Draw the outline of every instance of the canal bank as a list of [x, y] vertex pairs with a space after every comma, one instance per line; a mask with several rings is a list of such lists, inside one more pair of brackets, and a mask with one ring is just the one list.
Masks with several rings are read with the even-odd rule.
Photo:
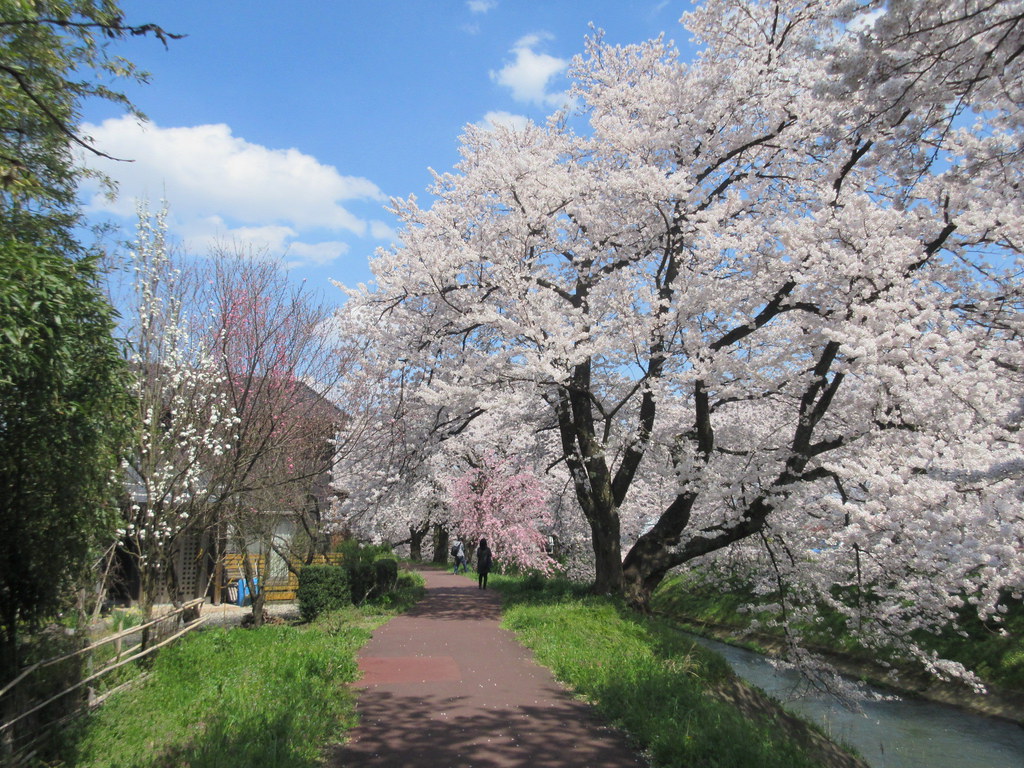
[[[879, 664], [852, 658], [824, 648], [811, 648], [813, 652], [828, 661], [838, 672], [851, 679], [867, 683], [883, 691], [905, 697], [916, 698], [966, 711], [976, 715], [1008, 721], [1024, 728], [1024, 693], [1002, 690], [990, 685], [987, 693], [980, 694], [963, 684], [942, 681], [930, 675], [902, 670], [899, 677], [893, 677], [893, 670]], [[692, 619], [684, 623], [673, 619], [684, 629], [695, 635], [715, 640], [722, 644], [772, 656], [780, 656], [784, 645], [778, 637], [754, 632], [737, 633], [736, 628]]]
[[776, 668], [766, 656], [697, 635], [698, 641], [725, 657], [737, 675], [778, 701], [790, 712], [818, 725], [831, 740], [853, 747], [871, 768], [1012, 768], [1024, 765], [1024, 728], [1010, 721], [965, 712], [962, 708], [911, 698], [865, 701], [858, 710], [845, 706], [829, 695], [808, 690], [797, 673]]

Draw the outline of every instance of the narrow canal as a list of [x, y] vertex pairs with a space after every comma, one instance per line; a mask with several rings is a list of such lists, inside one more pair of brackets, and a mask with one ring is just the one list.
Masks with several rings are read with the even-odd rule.
[[806, 692], [797, 673], [777, 670], [764, 656], [704, 638], [694, 638], [724, 656], [738, 675], [783, 703], [787, 709], [820, 726], [832, 740], [854, 747], [872, 768], [1024, 768], [1024, 727], [1009, 722], [972, 714], [951, 706], [908, 698], [896, 700], [863, 702], [861, 712], [851, 711], [827, 695]]

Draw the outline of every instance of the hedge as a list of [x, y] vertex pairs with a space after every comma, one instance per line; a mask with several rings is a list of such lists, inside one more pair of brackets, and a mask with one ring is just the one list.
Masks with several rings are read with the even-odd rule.
[[343, 607], [352, 602], [348, 570], [342, 566], [324, 565], [307, 565], [299, 572], [297, 598], [300, 614], [304, 620], [309, 621], [325, 612]]

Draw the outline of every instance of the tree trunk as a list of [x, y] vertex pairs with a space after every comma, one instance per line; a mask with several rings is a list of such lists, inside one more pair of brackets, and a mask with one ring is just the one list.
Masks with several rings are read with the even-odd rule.
[[619, 520], [617, 515], [613, 512], [601, 515], [599, 519], [591, 518], [590, 522], [595, 560], [595, 581], [592, 588], [595, 594], [609, 594], [618, 595], [623, 593], [624, 584], [621, 557]]
[[566, 463], [573, 479], [575, 495], [590, 526], [595, 560], [595, 580], [592, 590], [598, 594], [622, 594], [624, 584], [622, 572], [619, 509], [632, 476], [622, 478], [617, 492], [616, 485], [617, 481], [610, 470], [603, 445], [596, 429], [591, 401], [586, 393], [590, 391], [591, 365], [589, 360], [576, 366], [573, 375], [573, 386], [560, 390], [556, 408], [561, 442]]
[[683, 560], [671, 550], [679, 544], [682, 533], [690, 521], [692, 509], [697, 497], [691, 493], [682, 493], [664, 511], [651, 529], [639, 537], [623, 560], [626, 600], [631, 606], [645, 613], [650, 611], [650, 599], [653, 592], [661, 583], [671, 568], [681, 564]]
[[138, 560], [139, 576], [139, 606], [143, 623], [147, 622], [152, 618], [155, 604], [157, 599], [158, 583], [157, 575], [154, 573], [155, 569], [142, 562], [141, 556]]
[[263, 625], [264, 612], [267, 590], [267, 582], [270, 571], [271, 550], [268, 546], [260, 554], [260, 564], [258, 568], [257, 583], [253, 586], [252, 607], [253, 627], [257, 628]]
[[429, 525], [425, 525], [419, 529], [410, 526], [410, 559], [414, 562], [422, 562], [422, 543], [429, 529]]
[[638, 560], [631, 561], [628, 556], [623, 566], [624, 589], [623, 593], [628, 604], [634, 609], [643, 613], [650, 613], [650, 600], [653, 593], [663, 580], [668, 570], [660, 569], [650, 570], [643, 568], [643, 564]]
[[5, 607], [0, 612], [3, 617], [3, 627], [0, 636], [0, 684], [9, 682], [17, 675], [20, 664], [19, 658], [18, 613], [13, 604]]
[[448, 561], [449, 535], [449, 531], [439, 524], [434, 524], [433, 540], [434, 548], [432, 561], [434, 564], [447, 565]]

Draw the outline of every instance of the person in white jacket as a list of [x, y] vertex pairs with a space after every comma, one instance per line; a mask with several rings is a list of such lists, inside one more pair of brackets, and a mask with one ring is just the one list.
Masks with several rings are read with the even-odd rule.
[[468, 561], [466, 555], [464, 544], [461, 540], [457, 540], [452, 549], [452, 553], [455, 559], [453, 574], [457, 574], [461, 565], [464, 574], [468, 571]]

